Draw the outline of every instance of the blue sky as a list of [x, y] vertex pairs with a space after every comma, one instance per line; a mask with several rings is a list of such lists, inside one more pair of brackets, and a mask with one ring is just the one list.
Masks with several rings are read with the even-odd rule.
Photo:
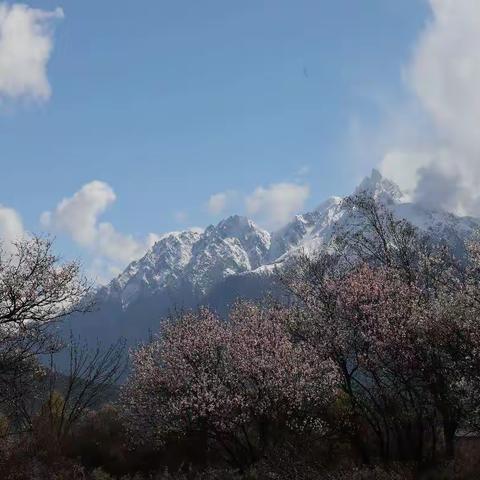
[[[410, 97], [402, 73], [430, 16], [429, 4], [422, 0], [243, 0], [239, 2], [220, 0], [154, 0], [134, 2], [74, 0], [30, 0], [27, 6], [49, 12], [61, 7], [63, 15], [48, 19], [53, 49], [45, 64], [51, 95], [4, 94], [0, 107], [0, 134], [2, 177], [0, 204], [17, 211], [27, 231], [51, 230], [57, 235], [59, 247], [67, 256], [79, 255], [89, 263], [102, 256], [86, 241], [78, 241], [61, 222], [40, 220], [43, 211], [55, 212], [58, 203], [94, 180], [102, 182], [115, 192], [98, 210], [96, 219], [113, 224], [115, 231], [135, 239], [192, 226], [203, 227], [230, 213], [249, 213], [270, 228], [282, 221], [270, 225], [262, 203], [273, 185], [283, 185], [288, 195], [301, 195], [291, 209], [308, 210], [329, 196], [349, 193], [363, 176], [382, 161], [374, 148], [356, 148], [359, 133], [382, 128], [386, 110]], [[219, 205], [207, 204], [212, 195], [226, 192]]]

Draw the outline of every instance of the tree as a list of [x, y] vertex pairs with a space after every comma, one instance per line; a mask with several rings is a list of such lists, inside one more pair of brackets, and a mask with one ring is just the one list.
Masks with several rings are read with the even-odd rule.
[[63, 262], [54, 252], [51, 239], [36, 237], [28, 237], [14, 243], [13, 253], [7, 254], [4, 250], [0, 251], [0, 407], [18, 410], [18, 401], [25, 393], [25, 388], [32, 384], [31, 379], [40, 373], [36, 359], [39, 354], [51, 353], [60, 349], [61, 345], [52, 328], [53, 324], [73, 312], [85, 312], [91, 308], [91, 304], [86, 300], [92, 286], [81, 274], [78, 262]]
[[301, 432], [304, 436], [313, 433], [320, 436], [328, 432], [328, 426], [326, 422], [328, 408], [336, 397], [338, 380], [331, 363], [322, 352], [292, 336], [291, 327], [298, 322], [299, 312], [295, 309], [268, 300], [264, 305], [247, 302], [238, 302], [232, 309], [229, 316], [231, 335], [227, 347], [229, 358], [238, 383], [237, 394], [239, 398], [239, 420], [246, 418], [244, 441], [252, 453], [252, 460], [258, 460], [266, 451], [282, 441], [285, 437], [286, 432]]
[[115, 386], [126, 370], [125, 343], [122, 339], [104, 349], [98, 344], [95, 349], [91, 349], [71, 336], [68, 347], [69, 357], [68, 370], [63, 373], [57, 372], [52, 355], [49, 369], [43, 382], [47, 385], [47, 393], [40, 417], [48, 426], [47, 431], [52, 434], [59, 445], [71, 434], [74, 427], [90, 411], [113, 397]]
[[125, 411], [131, 425], [142, 435], [149, 431], [160, 439], [171, 433], [204, 435], [204, 441], [211, 441], [225, 453], [228, 461], [241, 469], [257, 461], [270, 446], [280, 441], [287, 432], [300, 428], [322, 430], [321, 412], [332, 400], [335, 394], [334, 378], [330, 364], [306, 345], [293, 340], [287, 328], [293, 312], [287, 308], [275, 305], [261, 306], [250, 303], [237, 303], [231, 310], [228, 322], [224, 322], [207, 309], [187, 313], [166, 326], [156, 340], [133, 353], [133, 371], [122, 394]]
[[[480, 278], [476, 253], [479, 249], [477, 242], [464, 246], [461, 257], [457, 259], [448, 245], [421, 234], [405, 220], [397, 220], [386, 206], [365, 195], [348, 198], [345, 206], [355, 220], [338, 233], [336, 240], [337, 250], [332, 254], [323, 254], [314, 259], [301, 255], [294, 268], [282, 275], [283, 282], [305, 311], [304, 321], [297, 326], [298, 335], [330, 356], [342, 377], [342, 388], [349, 399], [354, 424], [366, 422], [376, 437], [382, 456], [410, 457], [422, 462], [428, 449], [433, 457], [437, 446], [437, 431], [440, 426], [447, 456], [453, 456], [453, 439], [456, 431], [478, 408], [478, 373], [479, 359], [478, 288]], [[365, 443], [353, 428], [353, 440], [366, 458]]]
[[409, 355], [414, 345], [411, 341], [415, 335], [412, 329], [422, 312], [415, 287], [405, 282], [396, 270], [374, 267], [363, 264], [347, 271], [343, 270], [338, 258], [327, 257], [315, 262], [303, 257], [301, 271], [298, 267], [282, 279], [300, 301], [300, 307], [305, 311], [301, 321], [294, 328], [298, 336], [331, 359], [341, 380], [339, 385], [346, 399], [348, 425], [346, 431], [364, 459], [368, 461], [367, 443], [372, 442], [360, 431], [365, 423], [377, 440], [380, 454], [386, 458], [402, 449], [416, 446], [411, 437], [402, 442], [403, 431], [408, 431], [410, 419], [427, 419], [428, 406], [414, 394], [416, 383], [410, 374], [416, 371]]

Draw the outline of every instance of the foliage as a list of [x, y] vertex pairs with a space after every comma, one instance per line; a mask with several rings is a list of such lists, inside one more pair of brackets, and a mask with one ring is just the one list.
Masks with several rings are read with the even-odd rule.
[[37, 361], [38, 355], [58, 351], [61, 345], [52, 328], [52, 324], [74, 312], [84, 312], [92, 306], [86, 299], [91, 287], [88, 281], [82, 276], [79, 264], [75, 262], [62, 263], [59, 257], [53, 253], [51, 240], [38, 237], [29, 237], [14, 244], [14, 253], [8, 254], [0, 248], [0, 408], [12, 415], [16, 414], [19, 427], [30, 428], [27, 412], [29, 406], [26, 401], [36, 395], [32, 385], [44, 374]]
[[333, 245], [315, 257], [299, 254], [295, 263], [279, 273], [289, 301], [235, 302], [224, 319], [208, 308], [185, 312], [164, 321], [159, 335], [131, 352], [131, 369], [117, 403], [105, 405], [123, 371], [123, 344], [91, 350], [70, 339], [70, 369], [64, 374], [38, 364], [38, 353], [54, 354], [60, 346], [49, 327], [67, 314], [88, 307], [82, 300], [89, 291], [76, 264], [62, 264], [51, 252], [51, 242], [35, 238], [18, 243], [15, 256], [0, 258], [0, 436], [0, 471], [7, 480], [35, 479], [122, 480], [278, 480], [393, 480], [421, 478], [466, 478], [469, 466], [456, 462], [475, 455], [475, 441], [454, 442], [459, 433], [477, 432], [480, 424], [480, 238], [450, 247], [419, 232], [374, 199], [361, 193], [344, 201], [353, 221], [337, 232]]
[[295, 312], [279, 305], [261, 306], [241, 301], [232, 308], [229, 321], [225, 323], [209, 310], [203, 308], [197, 313], [187, 313], [167, 325], [156, 340], [133, 353], [133, 372], [123, 391], [122, 398], [130, 425], [144, 439], [147, 432], [159, 438], [171, 432], [202, 435], [220, 446], [230, 462], [241, 468], [255, 461], [270, 444], [280, 441], [287, 431], [297, 429], [323, 431], [322, 410], [333, 400], [335, 380], [331, 365], [306, 344], [293, 341], [288, 328]]

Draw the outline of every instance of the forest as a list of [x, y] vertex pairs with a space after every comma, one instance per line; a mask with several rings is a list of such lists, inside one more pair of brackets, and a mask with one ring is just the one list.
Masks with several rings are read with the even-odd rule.
[[[276, 290], [260, 301], [239, 298], [224, 316], [205, 305], [195, 310], [176, 311], [159, 323], [159, 331], [149, 341], [128, 350], [122, 340], [113, 345], [86, 346], [81, 339], [60, 337], [58, 327], [68, 315], [90, 311], [93, 285], [85, 278], [79, 263], [62, 261], [49, 238], [31, 236], [16, 243], [13, 253], [2, 252], [0, 265], [0, 470], [2, 479], [148, 480], [281, 479], [330, 480], [475, 479], [480, 472], [480, 238], [435, 238], [390, 213], [388, 206], [363, 193], [343, 200], [355, 221], [335, 233], [334, 241], [315, 255], [304, 253], [274, 271]], [[59, 354], [67, 358], [65, 369], [57, 367]]]

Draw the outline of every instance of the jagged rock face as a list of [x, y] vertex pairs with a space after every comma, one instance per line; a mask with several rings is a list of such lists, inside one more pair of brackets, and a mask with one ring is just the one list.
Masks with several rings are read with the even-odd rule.
[[211, 225], [204, 232], [194, 231], [174, 232], [163, 236], [140, 260], [132, 262], [121, 275], [98, 293], [100, 297], [118, 300], [124, 309], [141, 297], [154, 295], [164, 289], [170, 290], [188, 285], [197, 296], [204, 295], [216, 284], [229, 276], [254, 270], [263, 264], [270, 247], [270, 234], [258, 227], [249, 219], [236, 215], [223, 220], [216, 226]]
[[193, 248], [192, 262], [187, 266], [186, 273], [198, 293], [206, 294], [215, 284], [231, 275], [239, 274], [253, 270], [262, 265], [270, 245], [270, 234], [256, 226], [253, 222], [244, 217], [236, 215], [222, 221], [216, 226], [208, 226], [203, 235]]
[[319, 249], [331, 240], [333, 235], [335, 226], [343, 215], [343, 211], [341, 205], [342, 199], [339, 197], [332, 197], [317, 207], [314, 211], [301, 215], [297, 215], [294, 220], [278, 231], [272, 234], [272, 240], [268, 258], [270, 262], [274, 263], [284, 260], [285, 257], [293, 254], [300, 249], [307, 252]]
[[[332, 197], [310, 212], [297, 216], [287, 225], [272, 234], [260, 228], [247, 218], [236, 215], [208, 227], [203, 231], [188, 231], [166, 234], [140, 259], [130, 264], [124, 272], [97, 293], [97, 304], [106, 306], [101, 313], [105, 319], [109, 311], [122, 312], [123, 331], [130, 333], [136, 329], [146, 328], [140, 317], [148, 315], [158, 323], [158, 317], [173, 307], [194, 306], [206, 302], [217, 308], [221, 298], [260, 295], [260, 285], [266, 284], [263, 278], [273, 271], [275, 266], [287, 261], [300, 252], [313, 253], [327, 247], [331, 241], [336, 230], [352, 224], [355, 220], [342, 207], [342, 198]], [[440, 210], [434, 210], [415, 203], [408, 203], [397, 186], [374, 170], [371, 175], [363, 180], [355, 192], [365, 192], [389, 206], [398, 218], [404, 218], [423, 230], [445, 239], [454, 244], [469, 236], [478, 228], [479, 222], [471, 218], [461, 218]], [[93, 320], [89, 324], [96, 326]]]
[[123, 308], [127, 308], [129, 304], [143, 294], [154, 294], [160, 290], [169, 287], [175, 288], [181, 282], [185, 269], [191, 261], [193, 247], [200, 239], [201, 233], [194, 231], [185, 231], [166, 235], [157, 242], [145, 255], [142, 259], [132, 262], [121, 275], [116, 278], [104, 289], [100, 290], [99, 295], [111, 299], [118, 299]]
[[359, 185], [355, 191], [355, 193], [365, 193], [382, 202], [389, 204], [401, 202], [404, 196], [399, 187], [393, 182], [382, 176], [378, 170], [374, 169], [369, 177], [366, 177]]

